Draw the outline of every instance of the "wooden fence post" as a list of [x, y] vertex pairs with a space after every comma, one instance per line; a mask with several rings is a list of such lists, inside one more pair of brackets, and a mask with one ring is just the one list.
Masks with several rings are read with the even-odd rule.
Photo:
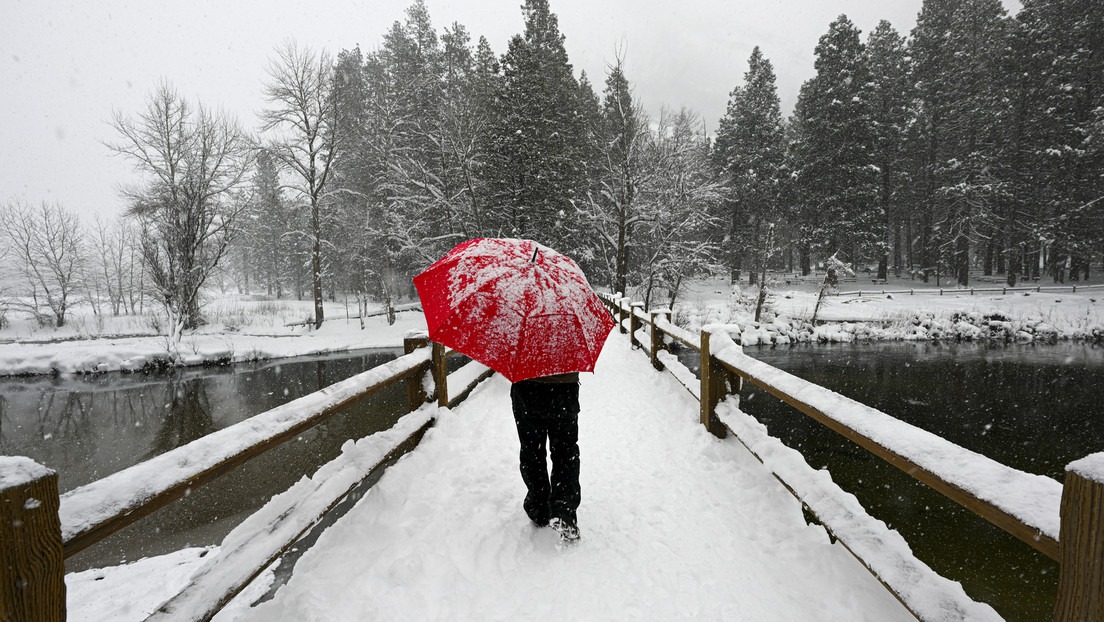
[[629, 298], [618, 295], [616, 299], [618, 315], [617, 319], [619, 332], [624, 335], [627, 332], [624, 326], [626, 311], [625, 303]]
[[63, 545], [58, 511], [60, 505], [56, 473], [25, 457], [0, 456], [0, 576], [0, 619], [30, 622], [65, 621], [66, 615]]
[[445, 345], [434, 342], [432, 343], [431, 366], [431, 370], [434, 381], [436, 392], [437, 402], [440, 407], [448, 407], [447, 371]]
[[1104, 451], [1068, 464], [1064, 482], [1060, 514], [1061, 519], [1059, 539], [1060, 551], [1060, 575], [1054, 618], [1055, 622], [1094, 621], [1104, 620]]
[[629, 306], [629, 321], [630, 325], [629, 330], [630, 342], [630, 346], [634, 348], [638, 346], [643, 348], [643, 345], [636, 340], [636, 333], [641, 327], [641, 322], [636, 312], [639, 308], [642, 310], [644, 306], [643, 302], [632, 302]]
[[[406, 382], [409, 411], [412, 412], [416, 410], [428, 400], [423, 382], [424, 378], [424, 374], [418, 374], [410, 377]], [[428, 337], [424, 331], [412, 331], [404, 337], [404, 354], [409, 354], [418, 348], [427, 347], [429, 343]]]
[[710, 352], [710, 331], [703, 329], [700, 336], [701, 359], [700, 370], [700, 422], [713, 434], [719, 438], [726, 438], [726, 429], [716, 416], [716, 406], [723, 398], [735, 390], [739, 391], [739, 378], [730, 372], [713, 357]]
[[656, 324], [658, 319], [662, 317], [670, 322], [670, 311], [665, 309], [650, 311], [649, 313], [651, 324], [650, 360], [654, 369], [661, 371], [665, 368], [658, 358], [658, 352], [662, 350], [666, 351], [668, 348], [663, 337], [663, 333], [658, 329]]

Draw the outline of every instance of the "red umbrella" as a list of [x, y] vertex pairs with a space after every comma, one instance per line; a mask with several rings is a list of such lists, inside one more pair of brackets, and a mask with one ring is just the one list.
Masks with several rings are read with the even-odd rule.
[[478, 238], [461, 243], [414, 278], [427, 322], [430, 339], [450, 347], [495, 370], [512, 382], [548, 375], [592, 370], [614, 321], [591, 288], [581, 270], [574, 261], [550, 248], [529, 240]]

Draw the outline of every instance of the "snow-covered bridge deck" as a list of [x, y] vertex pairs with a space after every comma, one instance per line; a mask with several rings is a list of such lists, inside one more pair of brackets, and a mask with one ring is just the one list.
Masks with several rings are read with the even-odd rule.
[[579, 514], [582, 542], [561, 551], [554, 531], [533, 527], [521, 509], [524, 488], [517, 470], [517, 441], [509, 403], [509, 382], [495, 375], [452, 412], [444, 410], [417, 449], [391, 468], [359, 504], [330, 528], [298, 562], [290, 579], [272, 598], [240, 615], [240, 620], [873, 620], [913, 620], [908, 611], [839, 544], [832, 544], [822, 528], [805, 524], [800, 505], [734, 437], [719, 441], [698, 424], [699, 404], [671, 375], [657, 372], [622, 338], [610, 336], [595, 373], [582, 379], [580, 426], [583, 501]]

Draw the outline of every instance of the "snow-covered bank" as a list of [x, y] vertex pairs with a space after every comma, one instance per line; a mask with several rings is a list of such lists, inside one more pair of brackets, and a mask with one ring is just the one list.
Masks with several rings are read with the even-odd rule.
[[[737, 323], [744, 327], [743, 345], [890, 340], [998, 340], [1010, 342], [1049, 342], [1060, 340], [1104, 341], [1104, 290], [971, 295], [967, 290], [919, 291], [916, 295], [890, 294], [858, 297], [828, 296], [820, 311], [817, 326], [809, 321], [816, 303], [815, 286], [798, 285], [772, 293], [765, 321], [752, 322], [754, 291], [731, 286], [726, 280], [709, 279], [695, 282], [676, 307], [675, 322], [694, 332], [707, 323]], [[365, 318], [363, 329], [359, 319], [347, 319], [345, 306], [327, 302], [327, 320], [319, 331], [301, 324], [307, 309], [305, 301], [249, 301], [230, 297], [212, 304], [211, 323], [183, 338], [175, 364], [202, 365], [328, 353], [380, 347], [400, 347], [408, 330], [425, 328], [424, 316], [415, 311], [398, 313], [396, 324], [389, 326], [383, 316]], [[171, 364], [166, 338], [156, 334], [156, 322], [147, 317], [97, 318], [75, 315], [71, 324], [62, 330], [32, 326], [29, 320], [16, 321], [0, 332], [0, 375], [17, 375], [132, 371]]]
[[[166, 336], [156, 334], [114, 337], [109, 328], [97, 333], [77, 332], [71, 328], [51, 333], [17, 326], [0, 332], [0, 337], [11, 341], [0, 345], [0, 375], [91, 373], [114, 371], [135, 371], [172, 365], [205, 365], [309, 355], [385, 347], [401, 347], [404, 335], [410, 330], [425, 329], [424, 315], [415, 311], [398, 313], [396, 324], [388, 325], [385, 316], [366, 317], [363, 330], [359, 319], [345, 319], [342, 308], [327, 309], [330, 318], [317, 331], [305, 325], [286, 326], [285, 317], [273, 316], [243, 307], [232, 322], [213, 323], [183, 337], [176, 357], [170, 355]], [[115, 324], [115, 330], [132, 331], [136, 325], [119, 320]]]
[[970, 294], [968, 290], [948, 290], [942, 295], [925, 292], [915, 294], [889, 294], [858, 297], [825, 297], [816, 325], [810, 322], [817, 296], [815, 291], [788, 290], [772, 294], [762, 322], [753, 321], [754, 290], [731, 288], [725, 283], [704, 281], [695, 285], [676, 309], [676, 322], [694, 332], [709, 323], [734, 323], [743, 326], [743, 345], [780, 345], [805, 342], [822, 343], [891, 340], [927, 340], [1029, 342], [1047, 343], [1062, 340], [1104, 341], [1104, 290], [1084, 290], [1061, 293]]

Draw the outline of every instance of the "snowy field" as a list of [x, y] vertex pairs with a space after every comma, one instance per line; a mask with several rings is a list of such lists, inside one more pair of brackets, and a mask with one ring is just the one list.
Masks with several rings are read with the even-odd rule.
[[[676, 304], [675, 322], [694, 331], [710, 322], [745, 324], [744, 345], [891, 339], [999, 339], [1013, 341], [1071, 339], [1104, 340], [1104, 288], [1082, 284], [1075, 294], [1068, 285], [1060, 289], [1024, 292], [994, 293], [945, 288], [941, 296], [937, 286], [899, 278], [861, 295], [827, 296], [818, 316], [829, 324], [815, 327], [809, 323], [816, 303], [818, 283], [774, 283], [762, 324], [751, 323], [757, 289], [730, 285], [726, 279], [709, 279], [693, 283]], [[317, 332], [302, 323], [313, 313], [311, 301], [263, 300], [248, 296], [228, 295], [216, 298], [203, 309], [210, 323], [184, 337], [180, 345], [181, 363], [192, 365], [297, 356], [380, 347], [400, 347], [407, 331], [426, 328], [420, 312], [399, 312], [397, 324], [388, 326], [383, 316], [365, 318], [363, 330], [359, 319], [345, 319], [357, 311], [341, 303], [326, 302], [326, 323]], [[101, 372], [140, 369], [168, 358], [168, 349], [158, 314], [115, 317], [93, 315], [88, 307], [76, 307], [66, 328], [41, 327], [28, 318], [10, 314], [8, 326], [0, 330], [0, 375]], [[840, 285], [841, 292], [853, 291], [871, 280], [859, 278]], [[912, 288], [916, 293], [879, 294], [878, 290], [898, 291]]]

